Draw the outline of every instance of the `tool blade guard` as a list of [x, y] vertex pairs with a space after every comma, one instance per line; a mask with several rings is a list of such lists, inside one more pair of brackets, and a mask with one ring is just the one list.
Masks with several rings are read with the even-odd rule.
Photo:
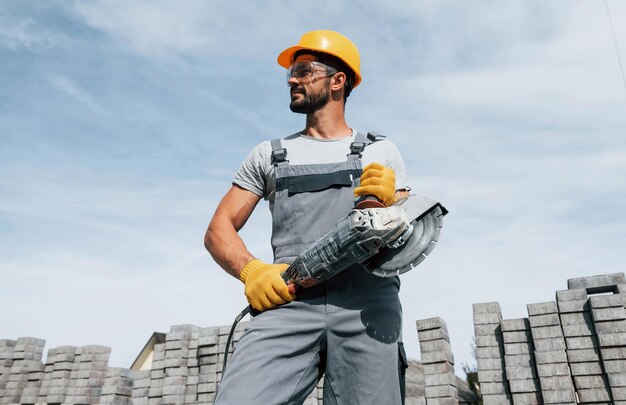
[[361, 263], [369, 273], [382, 277], [390, 277], [404, 273], [419, 264], [434, 248], [439, 236], [443, 217], [448, 211], [430, 196], [412, 195], [395, 203], [391, 207], [379, 208], [353, 209], [329, 232], [312, 245], [293, 262], [283, 274], [283, 278], [288, 282], [293, 282], [304, 287], [308, 287], [327, 280], [337, 274], [357, 263]]

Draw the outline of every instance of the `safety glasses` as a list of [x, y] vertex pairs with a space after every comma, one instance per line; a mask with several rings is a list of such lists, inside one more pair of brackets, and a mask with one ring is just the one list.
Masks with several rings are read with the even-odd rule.
[[287, 69], [287, 81], [289, 81], [292, 77], [301, 82], [305, 80], [308, 80], [310, 84], [314, 82], [315, 78], [323, 78], [328, 77], [338, 72], [337, 70], [320, 62], [312, 61], [298, 61], [291, 65], [291, 67]]

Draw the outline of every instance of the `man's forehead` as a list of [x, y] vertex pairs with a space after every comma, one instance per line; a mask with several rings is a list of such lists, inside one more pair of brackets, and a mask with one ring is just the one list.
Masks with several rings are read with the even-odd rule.
[[301, 53], [297, 55], [293, 62], [300, 61], [318, 61], [318, 58], [314, 55], [306, 53]]

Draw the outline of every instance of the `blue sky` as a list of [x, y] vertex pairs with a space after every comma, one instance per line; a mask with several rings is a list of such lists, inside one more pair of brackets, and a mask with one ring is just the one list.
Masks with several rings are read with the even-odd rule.
[[[566, 288], [567, 278], [624, 271], [626, 236], [626, 95], [603, 1], [362, 1], [272, 2], [180, 1], [0, 1], [0, 297], [0, 338], [31, 336], [47, 339], [48, 346], [102, 344], [112, 346], [111, 364], [128, 367], [153, 331], [167, 331], [170, 325], [189, 323], [201, 326], [229, 324], [245, 303], [241, 283], [224, 274], [203, 249], [202, 237], [212, 214], [244, 156], [257, 142], [302, 130], [304, 117], [289, 112], [284, 70], [275, 63], [277, 54], [311, 29], [336, 29], [351, 38], [361, 50], [363, 81], [347, 102], [347, 122], [356, 129], [383, 132], [401, 148], [415, 193], [434, 195], [449, 208], [438, 248], [419, 268], [403, 276], [404, 337], [410, 357], [420, 357], [414, 320], [440, 315], [447, 322], [457, 363], [471, 363], [472, 303], [499, 301], [506, 319], [526, 316], [526, 304], [554, 300], [554, 291]], [[241, 233], [252, 253], [270, 261], [268, 208], [262, 203]], [[626, 3], [608, 0], [623, 61], [626, 56]]]

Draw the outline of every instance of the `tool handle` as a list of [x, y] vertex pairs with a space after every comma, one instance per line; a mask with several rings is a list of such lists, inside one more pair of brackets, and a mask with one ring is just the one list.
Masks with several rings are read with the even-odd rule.
[[385, 206], [379, 199], [374, 196], [370, 195], [366, 195], [368, 196], [363, 196], [358, 198], [355, 202], [355, 208], [357, 209], [376, 208], [384, 208]]
[[288, 274], [288, 271], [286, 271], [282, 273], [282, 277], [283, 279], [286, 283], [290, 294], [295, 294], [297, 290], [297, 286], [294, 280], [291, 279]]

